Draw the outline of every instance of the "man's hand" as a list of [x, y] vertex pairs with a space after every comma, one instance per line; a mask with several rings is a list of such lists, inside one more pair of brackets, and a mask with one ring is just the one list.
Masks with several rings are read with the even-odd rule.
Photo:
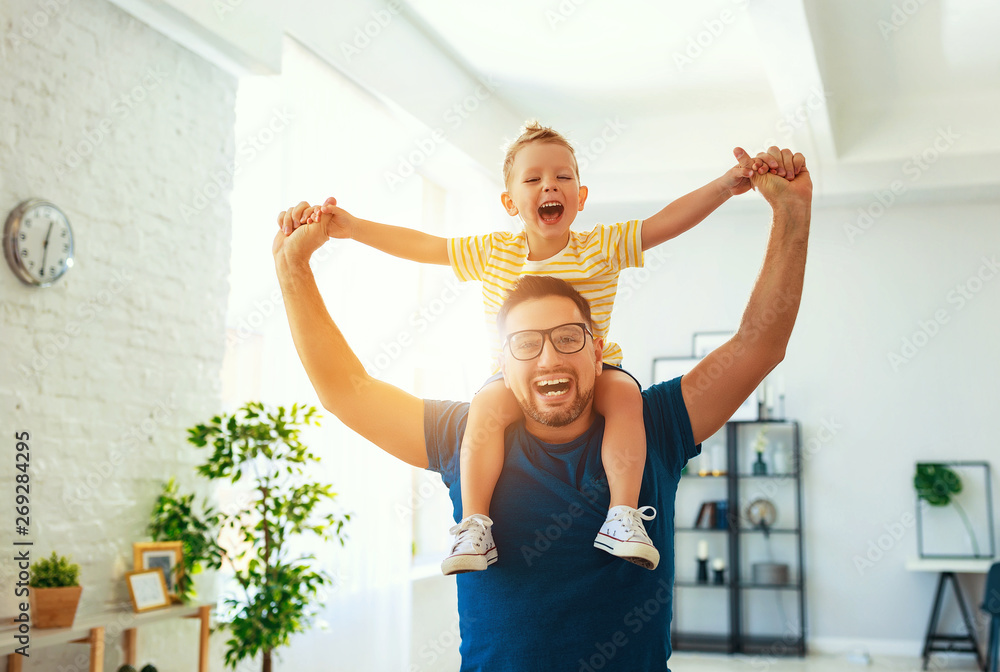
[[772, 145], [767, 152], [759, 153], [756, 158], [752, 158], [741, 148], [734, 149], [734, 153], [744, 174], [752, 186], [759, 191], [772, 208], [791, 206], [809, 206], [811, 202], [812, 190], [811, 178], [805, 164], [805, 157], [800, 153], [793, 154], [789, 149], [782, 150]]
[[279, 229], [272, 243], [272, 251], [276, 265], [283, 264], [298, 265], [307, 264], [313, 253], [329, 239], [323, 225], [319, 223], [306, 222], [297, 224], [290, 234], [286, 235], [285, 226], [291, 227], [291, 220], [299, 221], [304, 211], [309, 207], [307, 203], [303, 202], [293, 208], [282, 212], [278, 217]]

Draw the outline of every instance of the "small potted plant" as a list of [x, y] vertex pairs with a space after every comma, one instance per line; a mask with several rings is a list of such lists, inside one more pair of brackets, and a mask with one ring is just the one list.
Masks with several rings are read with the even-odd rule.
[[37, 628], [55, 628], [72, 626], [82, 591], [78, 581], [80, 565], [70, 563], [66, 557], [57, 555], [53, 550], [52, 556], [40, 560], [31, 565], [29, 582], [33, 624]]

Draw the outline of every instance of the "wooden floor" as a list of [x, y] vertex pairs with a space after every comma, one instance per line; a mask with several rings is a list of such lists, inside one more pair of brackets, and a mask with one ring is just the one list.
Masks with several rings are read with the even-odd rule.
[[[849, 672], [853, 670], [868, 672], [921, 672], [923, 662], [918, 658], [909, 658], [873, 656], [869, 665], [849, 660], [847, 656], [809, 656], [805, 658], [771, 658], [760, 656], [733, 656], [684, 653], [676, 653], [671, 656], [670, 665], [672, 672], [709, 672], [735, 670], [778, 672]], [[933, 672], [943, 670], [977, 670], [974, 657], [969, 655], [934, 655], [927, 670]]]

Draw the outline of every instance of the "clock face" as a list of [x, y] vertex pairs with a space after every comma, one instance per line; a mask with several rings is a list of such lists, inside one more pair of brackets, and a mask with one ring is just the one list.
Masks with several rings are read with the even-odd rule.
[[54, 205], [46, 201], [35, 200], [22, 203], [13, 211], [7, 221], [4, 243], [8, 261], [19, 278], [25, 283], [43, 287], [51, 284], [65, 273], [73, 263], [73, 241], [72, 230], [65, 214]]

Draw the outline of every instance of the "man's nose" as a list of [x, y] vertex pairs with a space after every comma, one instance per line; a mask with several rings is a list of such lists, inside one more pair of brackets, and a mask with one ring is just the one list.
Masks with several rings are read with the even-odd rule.
[[551, 340], [551, 336], [547, 336], [543, 341], [542, 350], [538, 358], [538, 363], [541, 368], [547, 368], [560, 362], [561, 355], [555, 348]]

